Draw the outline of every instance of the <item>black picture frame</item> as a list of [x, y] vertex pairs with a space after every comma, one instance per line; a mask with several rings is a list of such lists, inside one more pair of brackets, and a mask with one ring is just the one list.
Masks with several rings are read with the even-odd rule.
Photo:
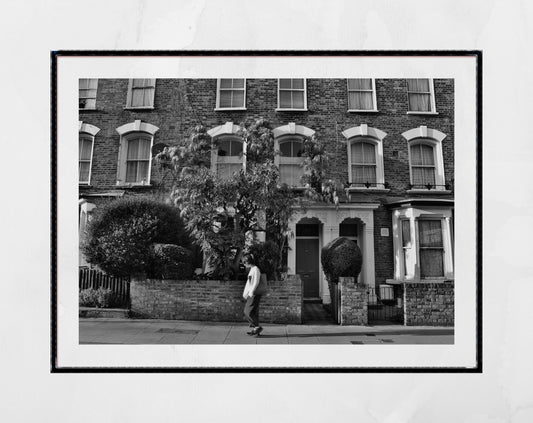
[[[482, 77], [483, 71], [482, 50], [440, 50], [430, 51], [398, 50], [390, 51], [384, 50], [356, 51], [342, 50], [324, 51], [296, 50], [292, 51], [248, 50], [244, 51], [224, 50], [200, 51], [196, 50], [168, 51], [152, 51], [138, 50], [118, 51], [86, 50], [82, 51], [68, 50], [51, 51], [51, 210], [51, 250], [50, 254], [51, 302], [50, 329], [51, 333], [50, 352], [50, 373], [251, 373], [428, 373], [483, 373], [483, 308], [482, 257], [483, 253], [482, 242], [482, 145]], [[474, 57], [476, 62], [476, 136], [476, 241], [477, 245], [476, 258], [476, 366], [471, 368], [453, 367], [438, 368], [418, 367], [392, 367], [388, 368], [378, 367], [317, 367], [313, 368], [263, 367], [232, 368], [226, 367], [179, 367], [61, 367], [57, 366], [58, 352], [58, 337], [57, 322], [58, 304], [57, 297], [58, 293], [57, 278], [58, 271], [57, 250], [58, 211], [57, 206], [57, 171], [58, 161], [57, 131], [58, 97], [57, 93], [58, 73], [58, 59], [68, 57], [90, 57], [93, 56], [116, 57], [138, 56], [143, 57], [210, 56], [254, 56], [309, 57], [344, 56], [355, 57], [359, 56], [382, 57], [429, 57], [433, 56], [450, 57]]]

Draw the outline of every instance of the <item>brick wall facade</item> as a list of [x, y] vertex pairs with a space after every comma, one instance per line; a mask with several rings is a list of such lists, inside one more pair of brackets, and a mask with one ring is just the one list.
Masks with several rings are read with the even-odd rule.
[[368, 320], [367, 288], [364, 285], [355, 283], [352, 277], [339, 277], [340, 295], [340, 325], [368, 325]]
[[[393, 237], [391, 211], [385, 207], [387, 203], [407, 198], [429, 198], [428, 194], [408, 193], [410, 180], [408, 143], [400, 134], [423, 125], [446, 134], [442, 144], [445, 180], [451, 193], [437, 195], [441, 199], [453, 199], [454, 171], [454, 79], [433, 79], [436, 109], [436, 114], [408, 114], [407, 80], [403, 79], [376, 79], [377, 112], [348, 112], [347, 80], [343, 78], [321, 79], [306, 79], [307, 111], [278, 111], [278, 80], [274, 78], [246, 79], [246, 110], [216, 111], [217, 79], [157, 79], [156, 84], [153, 109], [135, 110], [126, 108], [128, 79], [98, 79], [96, 110], [79, 110], [79, 120], [101, 128], [95, 137], [90, 186], [80, 185], [80, 197], [86, 197], [108, 190], [119, 190], [125, 195], [152, 195], [163, 198], [171, 187], [170, 176], [152, 165], [151, 187], [125, 187], [116, 185], [120, 136], [115, 129], [136, 119], [159, 127], [154, 137], [154, 144], [176, 145], [185, 143], [194, 127], [199, 124], [211, 129], [230, 121], [238, 124], [248, 119], [266, 118], [274, 128], [293, 122], [311, 128], [326, 144], [326, 149], [331, 157], [330, 177], [342, 182], [348, 182], [348, 147], [342, 131], [363, 124], [384, 131], [383, 150], [384, 179], [389, 190], [385, 192], [355, 192], [346, 197], [342, 192], [340, 202], [353, 204], [376, 203], [381, 205], [374, 211], [374, 253], [376, 286], [393, 277], [394, 269]], [[102, 200], [91, 196], [90, 201], [99, 206]], [[389, 236], [382, 236], [381, 229], [389, 229]]]
[[[133, 317], [144, 318], [213, 321], [232, 321], [239, 322], [244, 321], [243, 310], [245, 302], [242, 297], [245, 281], [239, 281], [200, 280], [200, 281], [149, 280], [132, 279], [130, 287], [131, 305], [131, 312]], [[300, 324], [302, 320], [302, 284], [299, 276], [293, 276], [284, 281], [269, 281], [268, 293], [262, 297], [259, 319], [263, 323], [291, 323]]]
[[454, 281], [447, 281], [442, 283], [405, 283], [403, 295], [404, 303], [405, 325], [410, 326], [454, 326]]

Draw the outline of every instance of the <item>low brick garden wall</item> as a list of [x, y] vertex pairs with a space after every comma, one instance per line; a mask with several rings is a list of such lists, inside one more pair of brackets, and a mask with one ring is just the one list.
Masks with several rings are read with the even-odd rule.
[[361, 284], [355, 283], [353, 277], [339, 277], [339, 283], [341, 295], [340, 302], [340, 325], [368, 325], [367, 287]]
[[[245, 281], [191, 280], [166, 280], [138, 279], [132, 278], [130, 286], [131, 310], [131, 316], [139, 318], [189, 320], [212, 321], [244, 321], [243, 310], [245, 302], [242, 297]], [[284, 281], [269, 281], [269, 289], [267, 294], [262, 297], [260, 309], [260, 321], [266, 323], [302, 323], [303, 294], [301, 278], [297, 275], [290, 276]]]
[[405, 325], [410, 326], [454, 326], [454, 281], [444, 281], [441, 283], [404, 283], [404, 305]]

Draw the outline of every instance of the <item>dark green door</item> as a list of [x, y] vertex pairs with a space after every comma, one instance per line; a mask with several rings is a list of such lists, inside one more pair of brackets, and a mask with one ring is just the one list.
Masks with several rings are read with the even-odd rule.
[[319, 239], [296, 239], [296, 272], [301, 278], [303, 282], [303, 290], [304, 298], [319, 297]]

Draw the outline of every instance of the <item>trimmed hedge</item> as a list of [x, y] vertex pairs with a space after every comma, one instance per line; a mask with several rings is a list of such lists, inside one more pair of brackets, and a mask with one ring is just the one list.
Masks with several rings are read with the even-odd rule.
[[338, 277], [354, 277], [356, 281], [361, 270], [362, 264], [362, 255], [360, 250], [356, 243], [344, 237], [338, 237], [322, 248], [321, 255], [321, 261], [324, 272], [327, 278], [329, 283], [338, 283]]
[[154, 263], [148, 274], [149, 278], [174, 279], [180, 279], [182, 280], [191, 278], [193, 273], [193, 259], [191, 251], [183, 247], [172, 244], [154, 244], [153, 249]]
[[87, 238], [82, 248], [88, 262], [97, 266], [106, 273], [117, 276], [129, 276], [133, 274], [146, 273], [153, 271], [156, 260], [153, 253], [153, 244], [176, 244], [188, 249], [191, 243], [187, 232], [180, 217], [179, 210], [171, 205], [146, 198], [138, 197], [130, 197], [116, 200], [96, 209], [92, 220], [88, 226]]

